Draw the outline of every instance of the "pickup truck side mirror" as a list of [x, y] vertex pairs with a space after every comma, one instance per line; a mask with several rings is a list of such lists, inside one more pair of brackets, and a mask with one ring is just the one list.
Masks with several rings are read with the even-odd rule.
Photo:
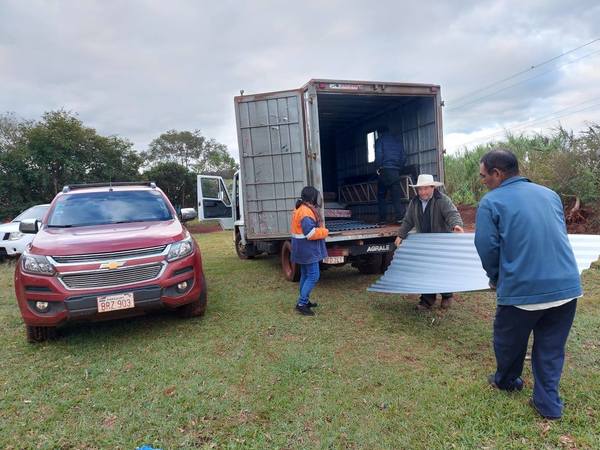
[[184, 222], [192, 220], [194, 220], [197, 216], [196, 210], [193, 208], [182, 208], [180, 213], [181, 217], [181, 221]]
[[38, 220], [34, 218], [30, 219], [26, 219], [22, 220], [19, 224], [19, 230], [21, 233], [28, 234], [36, 234], [39, 230], [39, 220]]

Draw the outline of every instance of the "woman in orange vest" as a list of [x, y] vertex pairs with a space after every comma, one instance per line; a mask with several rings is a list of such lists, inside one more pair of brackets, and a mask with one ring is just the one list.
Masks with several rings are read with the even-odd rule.
[[299, 292], [299, 297], [295, 308], [301, 315], [315, 315], [311, 308], [318, 306], [317, 303], [310, 302], [309, 297], [320, 276], [319, 264], [327, 255], [325, 240], [329, 233], [327, 228], [323, 227], [319, 211], [320, 203], [318, 190], [310, 185], [302, 188], [301, 197], [296, 203], [291, 222], [292, 247], [291, 256], [291, 262], [300, 265], [301, 273]]

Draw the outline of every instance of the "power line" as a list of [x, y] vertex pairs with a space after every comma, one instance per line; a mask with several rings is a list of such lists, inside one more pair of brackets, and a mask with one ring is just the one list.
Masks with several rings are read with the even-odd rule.
[[540, 117], [536, 119], [523, 122], [507, 129], [504, 129], [494, 133], [471, 140], [461, 144], [463, 146], [482, 141], [491, 139], [497, 136], [518, 130], [535, 124], [539, 124], [565, 117], [594, 108], [600, 107], [600, 102], [598, 102], [580, 109], [563, 114], [559, 114], [559, 113], [563, 112], [590, 102], [600, 100], [600, 96], [592, 99], [572, 105], [566, 108], [561, 109]]
[[580, 49], [590, 45], [600, 40], [600, 38], [596, 38], [591, 41], [577, 47], [555, 56], [549, 59], [537, 64], [535, 64], [524, 70], [518, 72], [503, 79], [497, 81], [468, 93], [454, 99], [449, 102], [451, 104], [460, 100], [464, 98], [488, 89], [496, 85], [512, 79], [517, 77], [523, 74], [536, 69], [553, 61], [576, 51]]
[[462, 109], [466, 106], [475, 103], [509, 89], [522, 83], [538, 78], [551, 72], [586, 58], [600, 53], [600, 50], [596, 50], [573, 60], [558, 66], [536, 75], [517, 82], [485, 95], [466, 102], [458, 105], [458, 106], [447, 109], [447, 111], [454, 111]]
[[460, 144], [464, 146], [475, 143], [491, 139], [501, 135], [510, 133], [518, 130], [528, 126], [539, 125], [551, 121], [555, 120], [588, 110], [592, 110], [596, 108], [600, 108], [600, 102], [568, 113], [553, 117], [550, 117], [546, 119], [537, 120], [517, 125], [513, 127], [496, 132], [490, 135], [485, 136]]

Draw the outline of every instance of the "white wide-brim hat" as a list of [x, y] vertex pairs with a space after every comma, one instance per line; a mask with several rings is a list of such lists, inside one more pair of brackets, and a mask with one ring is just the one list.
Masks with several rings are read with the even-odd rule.
[[414, 184], [410, 184], [409, 186], [414, 188], [418, 187], [422, 187], [431, 186], [436, 187], [443, 186], [443, 183], [434, 180], [433, 176], [430, 174], [420, 174], [418, 177], [417, 183], [413, 185]]

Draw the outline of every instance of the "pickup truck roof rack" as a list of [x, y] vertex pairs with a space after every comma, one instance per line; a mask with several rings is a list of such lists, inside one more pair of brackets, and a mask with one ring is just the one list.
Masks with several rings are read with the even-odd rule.
[[156, 190], [156, 186], [155, 182], [145, 181], [139, 182], [113, 182], [97, 183], [77, 184], [67, 185], [62, 188], [62, 193], [67, 193], [74, 190], [89, 188], [105, 187], [130, 186], [146, 186]]

